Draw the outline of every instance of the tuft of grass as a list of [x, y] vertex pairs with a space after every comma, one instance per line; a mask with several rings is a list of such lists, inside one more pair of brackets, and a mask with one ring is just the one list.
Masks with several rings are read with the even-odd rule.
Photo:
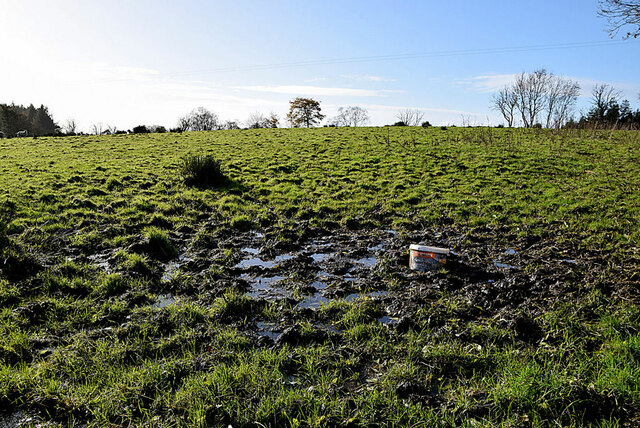
[[237, 230], [244, 231], [251, 229], [252, 226], [252, 222], [247, 216], [243, 215], [239, 215], [234, 217], [231, 221], [231, 226], [232, 228]]
[[106, 296], [113, 296], [121, 293], [125, 291], [127, 287], [126, 281], [118, 274], [110, 274], [105, 277], [100, 287], [101, 292]]
[[153, 254], [157, 254], [167, 258], [171, 258], [177, 256], [178, 252], [171, 242], [166, 232], [156, 227], [149, 227], [144, 229], [143, 234], [148, 239], [150, 252]]
[[183, 159], [180, 171], [186, 184], [200, 186], [219, 186], [223, 185], [225, 181], [225, 177], [222, 172], [220, 162], [210, 155], [186, 155]]

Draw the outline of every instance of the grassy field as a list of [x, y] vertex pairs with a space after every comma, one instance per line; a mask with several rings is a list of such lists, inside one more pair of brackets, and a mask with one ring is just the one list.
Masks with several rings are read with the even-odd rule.
[[[252, 130], [0, 140], [0, 425], [179, 426], [583, 426], [634, 426], [640, 423], [640, 133], [473, 128], [394, 128]], [[228, 180], [218, 187], [186, 184], [180, 171], [185, 155], [214, 155]], [[412, 242], [451, 248], [455, 255], [440, 270], [423, 273], [408, 270], [408, 247]]]

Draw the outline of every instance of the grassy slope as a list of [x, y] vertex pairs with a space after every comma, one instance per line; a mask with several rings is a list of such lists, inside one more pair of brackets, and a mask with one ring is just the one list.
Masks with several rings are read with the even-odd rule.
[[[0, 279], [0, 403], [8, 409], [16, 405], [62, 421], [86, 419], [98, 424], [162, 420], [164, 424], [195, 423], [344, 423], [367, 424], [386, 420], [408, 425], [420, 420], [540, 422], [562, 419], [566, 424], [599, 419], [599, 403], [624, 409], [617, 417], [634, 415], [638, 407], [640, 341], [635, 293], [639, 272], [640, 134], [629, 132], [588, 134], [478, 128], [441, 130], [385, 129], [254, 130], [150, 135], [0, 140], [0, 204], [12, 219], [7, 229], [14, 245], [5, 252], [19, 258], [28, 252], [48, 267], [28, 279]], [[147, 262], [123, 251], [123, 267], [132, 271], [126, 278], [105, 274], [92, 266], [65, 261], [66, 256], [128, 247], [153, 226], [172, 232], [183, 225], [197, 226], [209, 218], [220, 228], [277, 226], [295, 229], [298, 219], [326, 227], [417, 229], [442, 226], [486, 236], [494, 244], [539, 240], [569, 256], [598, 254], [604, 264], [582, 292], [545, 310], [535, 321], [543, 328], [543, 340], [534, 344], [519, 341], [493, 317], [460, 320], [465, 303], [444, 298], [415, 315], [419, 328], [395, 335], [372, 321], [370, 302], [338, 303], [336, 324], [345, 331], [345, 342], [337, 346], [325, 343], [265, 350], [254, 345], [237, 323], [220, 322], [221, 315], [253, 303], [232, 292], [211, 306], [187, 303], [156, 310], [145, 304], [129, 306], [130, 299], [143, 298], [155, 289], [154, 279], [138, 274]], [[236, 184], [224, 189], [186, 188], [178, 173], [181, 158], [188, 153], [214, 154]], [[116, 331], [83, 328], [119, 314], [127, 317], [127, 328]], [[402, 383], [421, 384], [433, 397], [433, 403], [405, 398]], [[451, 335], [432, 335], [429, 324], [435, 310], [451, 327]], [[36, 343], [52, 334], [61, 338], [51, 350], [37, 350]], [[364, 369], [368, 383], [357, 383]], [[130, 289], [127, 299], [117, 296]], [[460, 328], [469, 334], [457, 337]]]

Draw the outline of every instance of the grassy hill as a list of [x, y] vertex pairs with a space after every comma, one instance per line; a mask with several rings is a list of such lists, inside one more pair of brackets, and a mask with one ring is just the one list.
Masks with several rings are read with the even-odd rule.
[[[566, 131], [479, 128], [401, 128], [395, 127], [252, 130], [0, 140], [0, 221], [7, 239], [0, 242], [0, 422], [31, 423], [42, 420], [61, 424], [191, 426], [222, 425], [281, 426], [461, 424], [561, 425], [637, 424], [640, 408], [640, 350], [638, 296], [640, 281], [640, 132]], [[408, 270], [408, 248], [413, 242], [450, 248], [455, 253], [442, 268], [425, 274]], [[185, 182], [181, 169], [189, 155], [210, 155], [219, 160], [225, 179], [217, 186]]]

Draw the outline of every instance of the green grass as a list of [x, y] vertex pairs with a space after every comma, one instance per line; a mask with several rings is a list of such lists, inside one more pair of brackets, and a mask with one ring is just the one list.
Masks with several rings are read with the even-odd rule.
[[[472, 128], [331, 128], [255, 130], [0, 140], [0, 402], [0, 412], [21, 410], [49, 422], [95, 426], [147, 425], [170, 426], [434, 426], [609, 426], [637, 424], [640, 417], [640, 258], [640, 133], [627, 131], [605, 132]], [[285, 247], [311, 231], [367, 233], [390, 228], [405, 236], [416, 231], [441, 231], [456, 236], [459, 253], [473, 248], [537, 246], [536, 256], [523, 261], [523, 273], [538, 280], [535, 284], [523, 283], [524, 293], [539, 293], [538, 284], [554, 298], [495, 310], [467, 299], [466, 290], [427, 288], [458, 273], [448, 269], [415, 278], [399, 277], [384, 260], [370, 288], [385, 287], [403, 298], [410, 316], [399, 329], [388, 328], [375, 321], [386, 309], [377, 299], [332, 300], [306, 319], [288, 303], [269, 303], [246, 296], [232, 274], [245, 235], [269, 229], [268, 239]], [[226, 178], [223, 186], [184, 178], [184, 159], [192, 153], [216, 157]], [[285, 320], [298, 333], [297, 340], [267, 346], [252, 333], [252, 322]], [[208, 249], [206, 266], [163, 281], [163, 270], [185, 250]], [[320, 321], [344, 332], [342, 337], [323, 337], [313, 323]], [[567, 264], [562, 278], [551, 267], [553, 260], [580, 258], [581, 266]], [[164, 292], [180, 298], [165, 308], [153, 304]], [[477, 257], [490, 260], [487, 250], [478, 249]], [[99, 267], [106, 260], [113, 272]]]

